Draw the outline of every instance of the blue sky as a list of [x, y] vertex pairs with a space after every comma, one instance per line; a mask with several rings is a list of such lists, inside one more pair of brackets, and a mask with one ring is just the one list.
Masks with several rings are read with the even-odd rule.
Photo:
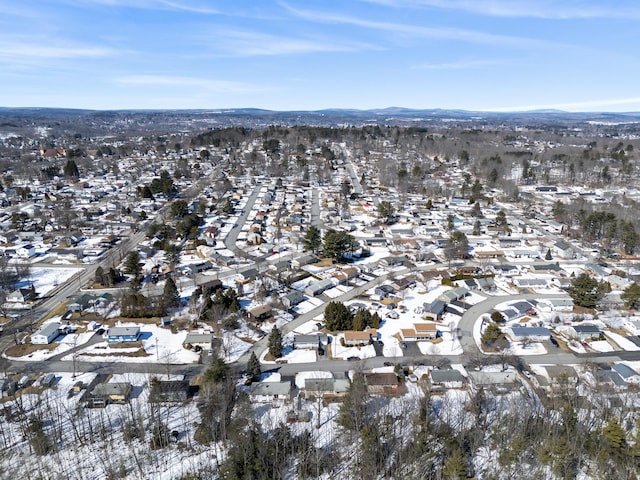
[[279, 110], [338, 108], [451, 108], [473, 110], [522, 110], [555, 108], [571, 111], [640, 111], [640, 2], [633, 0], [177, 0], [0, 0], [0, 106], [114, 109], [170, 109], [255, 107]]

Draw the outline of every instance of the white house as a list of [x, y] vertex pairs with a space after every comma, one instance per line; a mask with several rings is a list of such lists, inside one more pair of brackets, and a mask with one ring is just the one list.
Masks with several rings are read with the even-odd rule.
[[623, 327], [633, 335], [640, 335], [640, 321], [636, 320], [626, 320]]
[[567, 242], [560, 240], [555, 243], [552, 248], [552, 253], [555, 257], [559, 257], [565, 259], [569, 259], [573, 258], [574, 253], [574, 249], [572, 245]]
[[31, 343], [34, 344], [49, 345], [59, 334], [59, 329], [61, 324], [58, 322], [51, 322], [44, 325], [37, 331], [31, 335]]
[[250, 399], [251, 401], [257, 403], [285, 403], [292, 399], [293, 390], [291, 382], [287, 381], [281, 381], [279, 382], [259, 382], [251, 384]]
[[567, 297], [561, 297], [563, 298], [546, 299], [540, 300], [537, 305], [537, 308], [544, 312], [561, 311], [572, 311], [574, 306], [573, 298]]
[[36, 252], [35, 247], [30, 244], [26, 244], [21, 246], [16, 249], [16, 254], [18, 257], [25, 258], [30, 258], [34, 256], [35, 256]]
[[589, 324], [582, 324], [578, 325], [569, 326], [568, 331], [569, 335], [579, 340], [583, 341], [591, 338], [595, 338], [599, 337], [601, 333], [600, 329], [597, 325]]

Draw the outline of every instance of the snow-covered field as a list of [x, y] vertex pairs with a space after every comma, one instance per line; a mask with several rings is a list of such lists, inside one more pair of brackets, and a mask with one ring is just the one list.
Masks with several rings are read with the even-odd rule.
[[[138, 351], [138, 347], [128, 348], [111, 347], [107, 341], [95, 344], [74, 354], [78, 360], [87, 361], [126, 362], [145, 363], [155, 363], [188, 364], [197, 362], [199, 357], [198, 353], [186, 349], [182, 346], [187, 334], [186, 330], [173, 334], [171, 330], [154, 325], [144, 325], [141, 329], [142, 346], [147, 356], [130, 356], [117, 354], [133, 353]], [[136, 326], [136, 324], [124, 323], [119, 326]], [[73, 360], [73, 355], [62, 358], [66, 360]]]

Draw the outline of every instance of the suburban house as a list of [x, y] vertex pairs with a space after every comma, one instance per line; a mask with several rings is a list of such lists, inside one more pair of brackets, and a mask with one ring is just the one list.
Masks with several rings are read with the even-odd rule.
[[97, 295], [83, 294], [75, 298], [68, 306], [69, 311], [74, 312], [81, 312], [89, 309], [92, 307], [104, 306], [112, 300], [112, 295], [108, 293], [105, 293], [101, 295]]
[[562, 297], [564, 298], [547, 299], [543, 299], [539, 301], [536, 307], [542, 311], [550, 312], [553, 311], [572, 311], [574, 306], [573, 298], [568, 297]]
[[381, 298], [391, 298], [395, 297], [396, 292], [394, 288], [390, 285], [383, 284], [383, 285], [376, 286], [374, 290], [374, 294], [377, 295]]
[[399, 380], [396, 374], [391, 372], [392, 373], [365, 373], [364, 376], [367, 387], [367, 391], [371, 394], [394, 394], [398, 393], [400, 385]]
[[0, 243], [7, 244], [12, 244], [16, 243], [19, 239], [18, 234], [17, 236], [16, 232], [11, 231], [7, 231], [9, 232], [4, 232], [0, 233]]
[[640, 321], [638, 320], [626, 320], [623, 327], [633, 335], [640, 335]]
[[293, 340], [293, 349], [307, 349], [326, 348], [328, 342], [328, 338], [327, 334], [323, 333], [318, 334], [300, 335], [294, 335]]
[[346, 346], [355, 346], [363, 344], [369, 344], [373, 340], [377, 339], [377, 329], [368, 329], [364, 331], [344, 331], [344, 342]]
[[247, 317], [251, 320], [258, 322], [260, 322], [272, 317], [273, 315], [272, 307], [269, 305], [259, 305], [247, 311]]
[[465, 297], [469, 294], [469, 290], [464, 287], [457, 287], [450, 290], [444, 292], [437, 298], [445, 303], [449, 303], [453, 301], [460, 300]]
[[116, 326], [108, 329], [107, 335], [107, 339], [109, 343], [113, 343], [134, 342], [138, 340], [140, 336], [140, 327], [128, 327]]
[[551, 335], [550, 331], [544, 327], [520, 327], [514, 326], [508, 329], [509, 335], [513, 341], [523, 341], [527, 340], [537, 342], [548, 340], [550, 339]]
[[190, 386], [188, 380], [160, 380], [155, 378], [151, 380], [151, 386], [149, 400], [152, 403], [177, 403], [186, 401], [189, 397], [190, 393]]
[[427, 319], [434, 321], [441, 321], [446, 309], [446, 303], [441, 300], [434, 300], [432, 303], [423, 303], [423, 316]]
[[28, 302], [31, 298], [32, 290], [28, 288], [19, 288], [9, 293], [6, 298], [6, 301], [12, 303], [23, 303]]
[[417, 323], [412, 326], [415, 328], [405, 329], [399, 329], [404, 342], [426, 341], [435, 339], [438, 332], [435, 324], [429, 323]]
[[61, 325], [59, 322], [51, 322], [44, 325], [37, 331], [31, 335], [31, 343], [34, 344], [46, 345], [51, 343], [59, 334], [59, 330]]
[[575, 325], [568, 327], [568, 331], [569, 335], [581, 341], [587, 340], [593, 338], [598, 338], [601, 334], [600, 329], [598, 326], [591, 324], [581, 324], [579, 325]]
[[317, 262], [317, 257], [313, 255], [303, 255], [292, 260], [290, 265], [294, 268], [298, 268], [298, 269], [304, 266]]
[[276, 382], [258, 382], [252, 383], [249, 397], [252, 402], [257, 403], [285, 403], [289, 401], [293, 398], [293, 388], [290, 381], [278, 381]]
[[120, 404], [128, 402], [132, 389], [131, 383], [125, 382], [119, 383], [100, 383], [94, 387], [89, 396], [88, 399], [89, 406], [96, 407], [104, 407], [110, 403], [120, 403]]
[[513, 284], [517, 287], [522, 289], [526, 289], [547, 288], [549, 285], [549, 280], [545, 278], [518, 277], [513, 279]]
[[302, 389], [305, 399], [312, 397], [320, 397], [324, 399], [337, 398], [344, 397], [349, 387], [350, 383], [348, 379], [338, 379], [331, 377], [333, 378], [309, 378], [305, 379], [304, 388]]
[[16, 254], [18, 257], [25, 258], [30, 258], [34, 256], [35, 256], [36, 252], [35, 247], [30, 244], [26, 244], [16, 248]]
[[205, 350], [210, 350], [212, 347], [213, 337], [214, 339], [213, 333], [188, 332], [183, 343], [187, 348], [191, 348]]
[[259, 274], [258, 270], [254, 268], [251, 268], [239, 273], [240, 279], [236, 279], [236, 283], [243, 283], [241, 284], [247, 283], [254, 280], [255, 278], [259, 276]]
[[612, 370], [616, 371], [623, 379], [627, 379], [635, 376], [639, 374], [634, 369], [627, 365], [622, 363], [617, 363], [612, 366]]
[[199, 285], [203, 292], [209, 292], [214, 293], [218, 290], [222, 289], [223, 285], [222, 281], [218, 279], [214, 279], [203, 283]]
[[559, 387], [569, 388], [573, 389], [576, 387], [579, 377], [575, 369], [570, 366], [553, 365], [544, 367], [546, 371], [549, 382], [549, 390], [553, 391]]
[[323, 279], [325, 280], [316, 281], [309, 284], [305, 289], [305, 294], [314, 297], [320, 295], [325, 291], [329, 289], [334, 287], [334, 282], [330, 279]]
[[14, 394], [16, 390], [16, 382], [10, 379], [6, 378], [0, 378], [0, 398], [6, 397], [10, 396]]
[[302, 292], [295, 290], [293, 290], [281, 297], [280, 300], [284, 307], [288, 309], [292, 308], [296, 305], [304, 301], [304, 296]]
[[402, 266], [403, 266], [405, 262], [406, 258], [405, 256], [396, 256], [392, 255], [383, 258], [379, 260], [378, 264], [385, 267]]
[[521, 380], [519, 375], [514, 372], [495, 372], [473, 371], [468, 371], [469, 377], [473, 385], [478, 388], [481, 387], [489, 389], [497, 393], [504, 393], [516, 390], [521, 387]]
[[559, 257], [563, 259], [572, 259], [574, 254], [574, 249], [572, 245], [567, 242], [561, 240], [554, 243], [554, 244], [551, 250], [554, 257]]
[[449, 370], [431, 370], [429, 377], [432, 390], [444, 390], [452, 388], [461, 389], [467, 387], [467, 378], [458, 370], [453, 369]]
[[617, 371], [605, 369], [595, 371], [595, 377], [598, 387], [604, 387], [610, 391], [620, 391], [625, 390], [628, 386], [627, 382], [619, 375]]

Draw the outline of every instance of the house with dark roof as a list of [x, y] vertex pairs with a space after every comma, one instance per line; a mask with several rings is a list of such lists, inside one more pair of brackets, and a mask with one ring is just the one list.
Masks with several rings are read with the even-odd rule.
[[395, 373], [365, 373], [364, 375], [365, 383], [367, 387], [367, 391], [371, 394], [388, 394], [392, 395], [398, 393], [400, 385], [399, 379]]
[[441, 321], [444, 314], [446, 310], [446, 303], [441, 300], [435, 300], [432, 302], [423, 304], [423, 315], [425, 319], [429, 319], [433, 321]]
[[151, 387], [149, 397], [149, 402], [154, 403], [180, 403], [186, 401], [190, 396], [190, 386], [188, 380], [160, 380], [155, 378], [150, 381]]
[[132, 390], [132, 384], [127, 382], [113, 383], [100, 383], [95, 386], [88, 396], [88, 406], [95, 407], [104, 407], [108, 404], [114, 403], [119, 404], [128, 403]]
[[579, 324], [568, 327], [568, 334], [577, 339], [582, 341], [587, 340], [592, 338], [596, 338], [600, 337], [601, 333], [600, 329], [598, 326], [591, 324]]
[[544, 327], [520, 327], [514, 326], [507, 330], [511, 333], [509, 335], [513, 341], [523, 341], [528, 340], [538, 342], [542, 341], [549, 340], [551, 335], [550, 331]]
[[312, 334], [304, 335], [298, 334], [294, 335], [293, 340], [293, 349], [308, 349], [325, 348], [328, 343], [328, 338], [327, 334], [323, 333], [316, 334]]
[[443, 390], [452, 388], [457, 389], [466, 388], [468, 383], [467, 379], [460, 371], [455, 369], [447, 370], [434, 370], [429, 373], [429, 379], [432, 390]]
[[335, 286], [332, 279], [325, 279], [313, 282], [308, 285], [305, 289], [305, 294], [313, 297], [321, 295], [325, 291]]
[[249, 396], [250, 400], [255, 403], [271, 403], [280, 404], [289, 402], [293, 397], [294, 390], [290, 381], [284, 381], [268, 382], [252, 382]]

